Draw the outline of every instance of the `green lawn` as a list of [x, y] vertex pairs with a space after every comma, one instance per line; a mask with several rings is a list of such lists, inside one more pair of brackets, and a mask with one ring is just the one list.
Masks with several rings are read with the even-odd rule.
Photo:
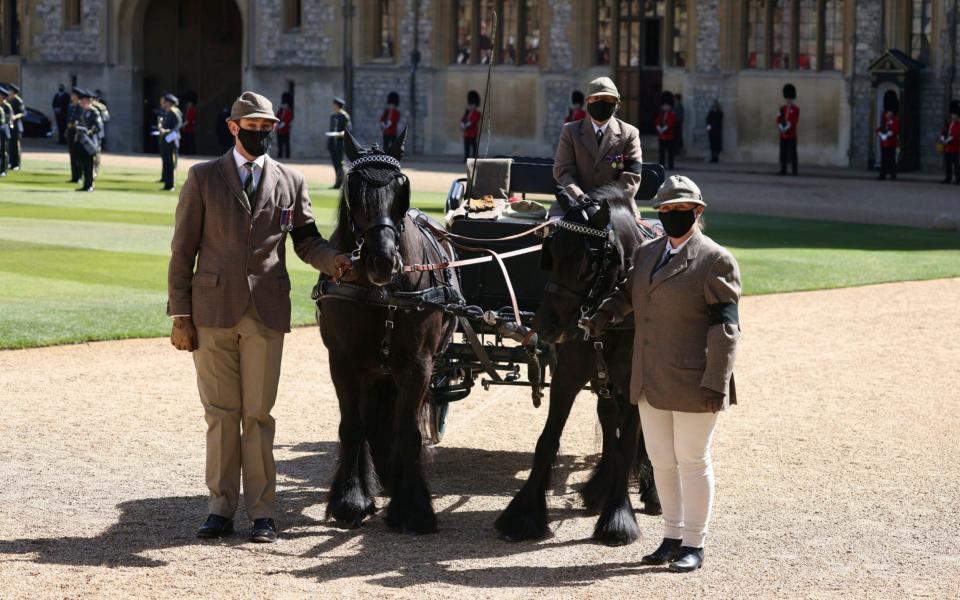
[[[176, 195], [159, 191], [155, 171], [105, 167], [93, 194], [74, 193], [64, 165], [30, 162], [28, 172], [12, 173], [0, 182], [0, 348], [15, 348], [83, 341], [165, 335], [170, 327], [165, 312], [166, 268]], [[732, 250], [740, 262], [746, 295], [850, 286], [892, 281], [960, 276], [960, 237], [957, 233], [711, 213], [707, 233]], [[291, 253], [289, 268], [293, 281], [294, 323], [301, 325], [311, 323], [314, 314], [309, 294], [317, 275]], [[322, 231], [330, 231], [337, 197], [333, 191], [313, 186], [309, 190]], [[443, 193], [414, 194], [413, 204], [437, 215], [443, 203]]]

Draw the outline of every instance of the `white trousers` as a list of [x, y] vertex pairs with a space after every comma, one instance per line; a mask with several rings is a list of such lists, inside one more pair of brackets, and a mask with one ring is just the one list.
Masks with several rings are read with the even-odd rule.
[[719, 413], [690, 413], [657, 409], [649, 405], [645, 398], [640, 400], [639, 411], [646, 449], [653, 467], [655, 483], [662, 507], [665, 538], [682, 539], [684, 546], [703, 548], [714, 495], [714, 476], [711, 455], [711, 443]]

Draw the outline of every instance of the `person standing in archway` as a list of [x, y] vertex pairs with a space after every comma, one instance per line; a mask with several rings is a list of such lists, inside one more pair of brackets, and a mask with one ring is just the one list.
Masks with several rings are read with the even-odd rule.
[[184, 113], [184, 121], [181, 129], [182, 141], [181, 152], [186, 155], [196, 155], [196, 132], [197, 114], [196, 101], [194, 97], [190, 97], [186, 102]]
[[674, 95], [669, 92], [663, 92], [661, 102], [661, 111], [657, 116], [655, 122], [659, 145], [659, 162], [665, 168], [671, 170], [675, 168], [676, 135], [677, 127], [677, 116], [673, 109], [674, 103]]
[[179, 101], [177, 97], [168, 92], [161, 97], [161, 107], [163, 111], [158, 128], [160, 140], [160, 151], [162, 162], [162, 178], [164, 191], [173, 191], [175, 187], [175, 173], [180, 140], [180, 131], [183, 121], [182, 113], [177, 105]]
[[880, 172], [878, 178], [880, 180], [885, 180], [888, 174], [892, 180], [896, 180], [897, 176], [896, 155], [899, 140], [900, 126], [900, 121], [896, 114], [891, 108], [884, 112], [879, 126], [876, 131], [880, 146], [881, 156]]
[[281, 96], [281, 102], [280, 107], [276, 114], [279, 121], [276, 128], [277, 134], [278, 151], [277, 154], [278, 159], [286, 158], [290, 158], [290, 139], [292, 127], [292, 120], [294, 119], [293, 102], [293, 95], [289, 92], [284, 92]]

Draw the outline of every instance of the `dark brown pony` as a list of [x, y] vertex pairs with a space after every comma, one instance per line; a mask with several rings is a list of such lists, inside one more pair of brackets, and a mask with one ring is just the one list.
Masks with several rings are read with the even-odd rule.
[[645, 514], [660, 514], [660, 507], [652, 479], [652, 470], [640, 437], [638, 408], [628, 401], [634, 331], [632, 327], [608, 329], [602, 337], [602, 360], [598, 360], [596, 340], [585, 340], [576, 325], [584, 311], [590, 311], [623, 280], [636, 250], [648, 234], [644, 234], [635, 220], [632, 202], [613, 186], [591, 193], [592, 203], [582, 205], [563, 194], [557, 197], [566, 210], [563, 220], [543, 244], [542, 267], [550, 271], [545, 293], [535, 317], [535, 327], [542, 340], [556, 344], [557, 364], [552, 373], [548, 419], [536, 446], [533, 468], [527, 481], [495, 523], [503, 538], [513, 541], [545, 537], [548, 519], [545, 496], [550, 483], [551, 469], [558, 452], [561, 435], [577, 394], [589, 383], [599, 392], [597, 410], [603, 436], [602, 457], [592, 476], [580, 492], [588, 511], [600, 514], [592, 537], [608, 545], [630, 544], [640, 535], [629, 495], [629, 478], [633, 467], [638, 473]]
[[340, 199], [337, 227], [332, 239], [342, 251], [355, 253], [355, 278], [348, 284], [322, 283], [319, 323], [340, 408], [339, 457], [328, 500], [327, 515], [348, 526], [358, 527], [366, 516], [374, 514], [378, 480], [390, 497], [385, 520], [395, 530], [419, 534], [435, 532], [437, 522], [421, 467], [421, 433], [418, 417], [426, 399], [434, 361], [453, 332], [454, 320], [437, 310], [416, 310], [403, 303], [425, 291], [459, 289], [453, 272], [402, 274], [403, 263], [434, 263], [449, 259], [453, 251], [424, 233], [413, 220], [418, 212], [410, 210], [410, 185], [400, 168], [405, 130], [388, 150], [360, 148], [348, 132], [345, 142], [346, 157], [352, 162]]

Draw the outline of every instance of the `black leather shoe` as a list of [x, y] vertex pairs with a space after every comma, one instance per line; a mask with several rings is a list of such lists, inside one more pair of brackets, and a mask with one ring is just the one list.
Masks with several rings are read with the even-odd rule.
[[642, 565], [665, 565], [677, 559], [683, 541], [679, 539], [664, 538], [660, 546], [651, 554], [642, 557], [641, 562]]
[[679, 556], [674, 561], [669, 564], [669, 570], [673, 572], [690, 572], [701, 568], [704, 560], [704, 550], [701, 548], [688, 547], [684, 546], [680, 548]]
[[267, 518], [254, 520], [253, 531], [251, 537], [251, 542], [262, 543], [272, 543], [277, 541], [277, 532], [274, 520]]
[[197, 537], [203, 539], [210, 539], [233, 534], [234, 530], [233, 524], [233, 520], [216, 514], [210, 514], [204, 524], [197, 530]]

